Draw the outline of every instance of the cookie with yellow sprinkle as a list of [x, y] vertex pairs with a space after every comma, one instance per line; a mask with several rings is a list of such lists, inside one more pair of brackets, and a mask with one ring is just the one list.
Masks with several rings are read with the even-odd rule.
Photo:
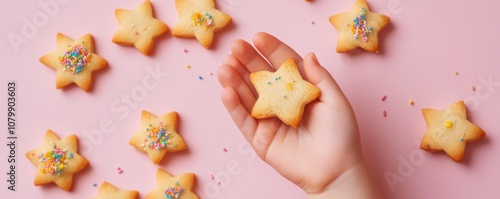
[[74, 83], [87, 92], [90, 91], [92, 83], [92, 72], [103, 68], [107, 66], [107, 61], [94, 53], [95, 51], [92, 35], [88, 34], [83, 36], [77, 40], [73, 40], [62, 33], [58, 33], [56, 39], [57, 44], [56, 49], [40, 58], [40, 62], [56, 71], [56, 87], [57, 89], [65, 87], [69, 84]]
[[132, 45], [136, 47], [140, 52], [146, 55], [150, 55], [153, 47], [154, 41], [157, 37], [163, 35], [169, 31], [169, 27], [162, 22], [154, 18], [153, 17], [153, 9], [151, 4], [149, 0], [146, 0], [134, 10], [118, 9], [115, 10], [115, 15], [117, 19], [120, 26], [119, 30], [115, 34], [112, 39], [113, 42], [122, 45]]
[[107, 182], [103, 182], [98, 192], [98, 196], [93, 199], [137, 199], [139, 194], [137, 191], [121, 190], [111, 184]]
[[485, 136], [485, 132], [479, 127], [468, 120], [465, 105], [463, 101], [459, 101], [449, 106], [446, 110], [424, 109], [422, 111], [428, 129], [424, 136], [420, 145], [421, 149], [432, 151], [443, 151], [456, 162], [462, 161], [467, 143], [476, 141]]
[[217, 32], [229, 25], [232, 20], [230, 16], [216, 9], [215, 6], [214, 0], [175, 0], [177, 11], [178, 12], [179, 20], [172, 32], [173, 35], [177, 37], [190, 38], [195, 38], [206, 48], [210, 48], [212, 44], [216, 32]]
[[158, 168], [156, 176], [156, 187], [146, 195], [146, 199], [156, 199], [160, 198], [173, 199], [198, 199], [198, 196], [192, 191], [195, 181], [195, 173], [185, 173], [175, 177], [168, 173]]
[[294, 60], [291, 58], [285, 61], [275, 72], [265, 71], [259, 71], [250, 74], [250, 80], [258, 94], [258, 98], [252, 109], [251, 116], [258, 119], [277, 117], [286, 124], [296, 128], [298, 127], [301, 121], [305, 106], [319, 97], [320, 91], [317, 87], [303, 79], [298, 69]]
[[183, 150], [187, 148], [186, 144], [181, 136], [177, 132], [178, 120], [178, 116], [177, 112], [172, 112], [159, 117], [156, 116], [147, 111], [142, 111], [141, 118], [141, 130], [140, 130], [134, 134], [129, 143], [138, 150], [147, 154], [154, 164], [159, 164], [167, 152], [168, 153], [175, 152]]
[[37, 167], [37, 171], [35, 175], [34, 185], [38, 186], [53, 182], [54, 183], [61, 188], [67, 191], [71, 189], [74, 174], [85, 168], [88, 164], [87, 160], [77, 153], [78, 149], [77, 137], [74, 135], [69, 136], [61, 140], [55, 133], [48, 129], [43, 139], [42, 147], [30, 151], [26, 153], [26, 157]]
[[352, 7], [351, 11], [334, 15], [329, 18], [329, 20], [334, 27], [339, 31], [338, 41], [336, 49], [337, 53], [342, 53], [347, 52], [359, 47], [371, 52], [378, 52], [379, 47], [378, 34], [383, 29], [389, 24], [390, 18], [384, 15], [371, 12], [365, 0], [355, 0], [354, 6]]

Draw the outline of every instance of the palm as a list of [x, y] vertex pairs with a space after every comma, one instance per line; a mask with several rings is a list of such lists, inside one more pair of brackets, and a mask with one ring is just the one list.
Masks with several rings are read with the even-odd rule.
[[[220, 83], [224, 88], [222, 95], [222, 100], [236, 124], [261, 158], [273, 167], [282, 175], [298, 185], [307, 192], [312, 193], [321, 191], [341, 174], [361, 160], [357, 126], [352, 109], [333, 79], [323, 68], [315, 69], [309, 66], [304, 68], [303, 64], [308, 64], [294, 51], [285, 44], [270, 35], [263, 33], [258, 33], [254, 39], [255, 46], [267, 59], [267, 62], [251, 45], [241, 40], [236, 41], [232, 47], [232, 55], [229, 55], [224, 64], [219, 70], [218, 74]], [[249, 113], [258, 96], [249, 80], [249, 73], [262, 70], [275, 71], [268, 63], [278, 67], [286, 58], [294, 58], [303, 77], [318, 87], [322, 92], [320, 99], [307, 105], [300, 127], [296, 129], [285, 124], [276, 118], [257, 120], [251, 117]]]

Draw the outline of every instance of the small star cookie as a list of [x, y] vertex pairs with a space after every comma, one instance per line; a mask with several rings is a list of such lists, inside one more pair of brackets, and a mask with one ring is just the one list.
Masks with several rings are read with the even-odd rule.
[[231, 22], [232, 18], [228, 15], [216, 9], [215, 6], [214, 0], [176, 0], [175, 2], [179, 17], [179, 21], [173, 30], [173, 35], [177, 37], [192, 38], [194, 37], [207, 49], [211, 47], [214, 38], [215, 32], [223, 29]]
[[129, 144], [133, 146], [138, 150], [147, 153], [149, 157], [153, 162], [155, 164], [159, 164], [167, 152], [175, 152], [183, 150], [187, 148], [186, 144], [181, 136], [177, 133], [178, 119], [178, 115], [176, 112], [172, 112], [156, 118], [156, 116], [147, 111], [142, 111], [141, 118], [141, 130], [134, 134]]
[[422, 110], [428, 129], [424, 136], [420, 145], [421, 149], [432, 151], [440, 151], [444, 150], [448, 155], [450, 157], [457, 162], [460, 162], [463, 158], [467, 142], [473, 142], [485, 136], [485, 132], [479, 127], [467, 120], [466, 109], [463, 101], [460, 101], [453, 104], [445, 110], [423, 109]]
[[156, 187], [150, 192], [146, 195], [146, 199], [156, 199], [160, 198], [175, 199], [198, 199], [198, 196], [194, 193], [192, 191], [195, 181], [195, 174], [191, 173], [187, 173], [179, 175], [174, 177], [170, 174], [158, 168], [156, 176]]
[[112, 39], [113, 42], [122, 45], [133, 45], [142, 53], [146, 55], [150, 55], [153, 47], [153, 43], [155, 38], [168, 32], [170, 28], [162, 22], [154, 18], [153, 17], [153, 11], [152, 6], [149, 0], [146, 0], [138, 7], [134, 10], [116, 9], [115, 11], [115, 15], [117, 19], [120, 26], [119, 30], [115, 34]]
[[94, 45], [92, 35], [88, 34], [83, 36], [75, 41], [61, 33], [58, 33], [56, 38], [57, 46], [55, 50], [41, 57], [40, 62], [56, 71], [56, 89], [62, 88], [72, 83], [74, 83], [87, 92], [90, 90], [92, 83], [91, 72], [101, 69], [107, 66], [107, 61], [94, 53]]
[[103, 182], [99, 190], [98, 195], [95, 199], [137, 199], [139, 194], [137, 191], [135, 191], [121, 190], [111, 184], [107, 182]]
[[88, 161], [77, 153], [78, 146], [77, 141], [77, 137], [74, 135], [69, 136], [61, 140], [59, 138], [55, 133], [48, 129], [43, 139], [42, 147], [37, 149], [32, 150], [26, 153], [26, 157], [37, 167], [37, 171], [35, 175], [34, 185], [38, 186], [53, 182], [62, 189], [69, 191], [72, 185], [73, 175], [83, 169], [88, 165]]
[[305, 105], [315, 100], [320, 94], [320, 90], [310, 83], [302, 79], [302, 78], [294, 60], [290, 58], [283, 63], [276, 72], [262, 71], [255, 72], [250, 74], [250, 79], [256, 90], [259, 96], [251, 112], [252, 117], [259, 119], [277, 117], [286, 124], [287, 124], [297, 129], [301, 121]]
[[356, 0], [355, 3], [350, 12], [342, 13], [331, 16], [329, 20], [334, 27], [339, 31], [338, 41], [336, 51], [339, 53], [347, 52], [359, 47], [371, 52], [378, 52], [379, 43], [378, 40], [378, 33], [389, 24], [390, 18], [384, 15], [378, 14], [371, 12], [365, 0]]

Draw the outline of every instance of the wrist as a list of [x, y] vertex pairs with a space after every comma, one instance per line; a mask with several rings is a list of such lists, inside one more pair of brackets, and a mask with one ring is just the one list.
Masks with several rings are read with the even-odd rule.
[[359, 162], [359, 163], [344, 172], [336, 179], [326, 187], [323, 191], [316, 193], [308, 193], [308, 199], [335, 199], [340, 198], [373, 199], [378, 199], [382, 198], [378, 190], [372, 181], [366, 165], [363, 160]]

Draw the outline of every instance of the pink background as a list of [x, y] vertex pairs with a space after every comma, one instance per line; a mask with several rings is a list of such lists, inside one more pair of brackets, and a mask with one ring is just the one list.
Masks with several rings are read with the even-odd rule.
[[[59, 1], [58, 8], [50, 17], [37, 3], [48, 0], [17, 0], [2, 4], [0, 9], [1, 21], [0, 40], [2, 64], [0, 71], [1, 142], [0, 169], [2, 173], [0, 191], [2, 198], [90, 198], [96, 196], [98, 188], [91, 185], [105, 180], [123, 189], [138, 190], [142, 199], [155, 185], [156, 168], [162, 168], [174, 174], [193, 172], [197, 175], [196, 191], [200, 198], [306, 198], [301, 190], [283, 178], [254, 155], [243, 137], [233, 123], [220, 101], [221, 88], [215, 76], [216, 70], [229, 52], [231, 41], [240, 38], [250, 41], [254, 32], [265, 31], [275, 35], [304, 55], [308, 52], [316, 52], [320, 61], [335, 77], [354, 107], [360, 127], [364, 153], [374, 177], [386, 198], [495, 198], [499, 195], [500, 171], [500, 156], [498, 126], [500, 114], [500, 58], [500, 31], [498, 20], [499, 1], [451, 1], [392, 0], [368, 1], [371, 10], [391, 16], [391, 24], [381, 35], [381, 47], [379, 55], [358, 50], [349, 54], [336, 54], [335, 49], [338, 32], [328, 23], [328, 16], [351, 9], [353, 1], [338, 1], [318, 0], [308, 4], [302, 0], [253, 1], [249, 0], [217, 0], [219, 8], [233, 17], [233, 24], [218, 34], [211, 50], [204, 49], [196, 40], [175, 38], [168, 34], [157, 41], [153, 57], [145, 57], [134, 48], [115, 45], [110, 39], [119, 27], [113, 13], [116, 8], [133, 9], [143, 1]], [[426, 153], [417, 148], [426, 128], [420, 109], [427, 107], [442, 109], [459, 100], [466, 100], [470, 119], [486, 131], [487, 137], [468, 146], [463, 163], [456, 163], [442, 153]], [[54, 49], [56, 32], [63, 33], [75, 39], [90, 32], [95, 38], [96, 53], [109, 61], [109, 69], [95, 73], [92, 93], [86, 93], [74, 85], [62, 90], [55, 89], [55, 72], [38, 61], [39, 57]], [[90, 166], [75, 177], [72, 192], [66, 192], [54, 186], [36, 187], [32, 184], [36, 168], [23, 156], [27, 151], [40, 146], [46, 129], [52, 129], [61, 137], [78, 134], [81, 153], [91, 162]], [[158, 115], [176, 111], [180, 114], [180, 132], [190, 148], [183, 152], [171, 154], [158, 166], [151, 163], [147, 156], [127, 144], [131, 135], [138, 130], [141, 110], [148, 110]], [[18, 82], [17, 119], [18, 123], [17, 174], [17, 192], [8, 192], [5, 173], [7, 169], [6, 124], [6, 83], [10, 79]], [[153, 2], [156, 17], [172, 28], [178, 19], [174, 1], [157, 1]], [[41, 16], [36, 32], [16, 49], [9, 43], [8, 34], [22, 35], [23, 18], [33, 22], [33, 16]], [[163, 77], [157, 89], [148, 90], [141, 97], [142, 79], [148, 76], [147, 68], [156, 68], [170, 75]], [[105, 134], [96, 130], [102, 120], [110, 120], [115, 128], [112, 132]], [[133, 107], [126, 107], [120, 98], [132, 94], [139, 95]], [[385, 175], [399, 176], [400, 181], [392, 185], [386, 180]], [[130, 112], [126, 113], [111, 108], [114, 103]], [[210, 173], [216, 174], [215, 182], [210, 179]], [[379, 99], [384, 95], [388, 95], [385, 103]], [[117, 174], [117, 166], [125, 171], [121, 174]], [[387, 110], [387, 118], [382, 117], [382, 110]], [[408, 105], [409, 100], [415, 100], [415, 106]], [[97, 133], [89, 139], [88, 132]], [[472, 84], [479, 90], [473, 93]], [[186, 69], [185, 64], [190, 64], [192, 68]]]

